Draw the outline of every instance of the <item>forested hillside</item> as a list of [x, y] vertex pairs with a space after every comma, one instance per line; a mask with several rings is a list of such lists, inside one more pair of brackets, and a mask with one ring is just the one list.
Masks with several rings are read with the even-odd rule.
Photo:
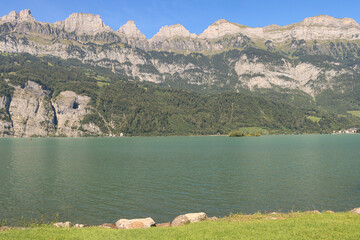
[[[76, 129], [86, 135], [118, 135], [122, 132], [126, 135], [191, 135], [214, 134], [226, 134], [231, 130], [243, 127], [260, 127], [266, 129], [271, 133], [304, 133], [321, 132], [325, 133], [335, 129], [352, 126], [357, 123], [357, 118], [350, 115], [339, 116], [322, 111], [311, 105], [306, 109], [256, 96], [249, 92], [236, 93], [232, 92], [217, 94], [200, 94], [189, 91], [159, 87], [152, 84], [131, 82], [104, 68], [83, 64], [79, 61], [74, 59], [64, 60], [54, 57], [37, 57], [27, 54], [16, 54], [2, 53], [0, 57], [0, 72], [1, 76], [0, 87], [0, 95], [13, 98], [14, 91], [19, 91], [19, 86], [24, 87], [30, 81], [39, 84], [43, 90], [49, 92], [47, 101], [54, 103], [61, 92], [72, 91], [79, 95], [85, 95], [91, 98], [88, 107], [89, 111], [84, 115]], [[95, 133], [90, 133], [81, 127], [86, 124], [94, 124], [102, 131]], [[12, 116], [7, 105], [2, 112], [2, 119], [12, 120]], [[319, 116], [320, 121], [313, 121], [310, 116]], [[72, 107], [76, 110], [75, 99]], [[56, 122], [53, 127], [57, 127]]]

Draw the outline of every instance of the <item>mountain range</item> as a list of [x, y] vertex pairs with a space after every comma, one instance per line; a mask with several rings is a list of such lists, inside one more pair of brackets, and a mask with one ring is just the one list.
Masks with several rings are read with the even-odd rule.
[[[201, 94], [219, 94], [227, 92], [244, 93], [274, 101], [290, 104], [296, 107], [317, 112], [328, 112], [345, 115], [360, 108], [359, 94], [360, 90], [360, 26], [355, 20], [348, 18], [339, 19], [324, 15], [307, 18], [300, 22], [285, 26], [272, 25], [261, 28], [253, 28], [221, 19], [212, 24], [199, 35], [190, 32], [180, 24], [162, 27], [152, 38], [148, 39], [141, 32], [133, 21], [129, 21], [116, 31], [105, 25], [98, 14], [73, 13], [67, 19], [53, 23], [37, 22], [28, 9], [18, 13], [14, 11], [0, 18], [0, 52], [5, 53], [29, 54], [36, 57], [51, 56], [66, 60], [76, 59], [83, 64], [106, 69], [123, 81], [154, 84], [157, 86], [191, 90]], [[103, 85], [110, 84], [109, 79], [98, 76], [97, 82]], [[3, 69], [3, 75], [11, 80], [7, 72]], [[56, 101], [49, 92], [52, 103]], [[77, 96], [65, 93], [66, 96]], [[31, 82], [25, 86], [33, 86]]]

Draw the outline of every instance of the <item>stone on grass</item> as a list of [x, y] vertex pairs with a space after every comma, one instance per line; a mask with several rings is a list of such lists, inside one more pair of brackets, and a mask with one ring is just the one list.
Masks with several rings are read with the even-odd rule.
[[53, 226], [60, 228], [69, 228], [73, 226], [71, 222], [67, 221], [68, 222], [62, 222], [54, 223]]
[[75, 223], [74, 228], [83, 228], [89, 226], [85, 224], [76, 224]]
[[335, 213], [335, 212], [331, 210], [328, 210], [325, 212], [330, 213]]
[[189, 219], [190, 223], [192, 223], [206, 220], [207, 218], [207, 217], [206, 213], [202, 212], [198, 213], [189, 213], [184, 215]]
[[130, 219], [132, 220], [125, 219], [121, 219], [116, 222], [116, 227], [119, 229], [130, 229], [143, 228], [147, 228], [155, 226], [155, 222], [152, 218], [148, 217], [150, 218], [136, 219]]
[[178, 216], [172, 221], [171, 226], [180, 226], [185, 224], [197, 222], [206, 220], [207, 218], [207, 217], [206, 213], [202, 212], [198, 213], [190, 213], [183, 215]]
[[171, 226], [179, 226], [190, 223], [189, 219], [184, 215], [179, 215], [181, 216], [177, 216], [171, 223]]
[[354, 208], [351, 212], [351, 213], [356, 214], [360, 214], [360, 208]]
[[213, 221], [218, 220], [218, 217], [214, 216], [212, 217], [210, 217], [207, 219]]

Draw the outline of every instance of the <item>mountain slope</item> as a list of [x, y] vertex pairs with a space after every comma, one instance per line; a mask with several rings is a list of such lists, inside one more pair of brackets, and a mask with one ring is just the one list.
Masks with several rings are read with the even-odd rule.
[[226, 134], [231, 130], [243, 127], [259, 127], [268, 129], [272, 133], [329, 132], [334, 129], [351, 126], [355, 123], [351, 118], [341, 118], [334, 115], [316, 113], [322, 120], [315, 122], [308, 118], [309, 114], [315, 114], [290, 105], [270, 100], [247, 93], [228, 93], [204, 95], [182, 90], [165, 89], [146, 84], [138, 84], [120, 79], [117, 75], [106, 69], [83, 64], [79, 61], [73, 60], [66, 61], [52, 57], [36, 57], [26, 54], [0, 54], [0, 132], [2, 136], [16, 136], [20, 137], [41, 136], [76, 136], [119, 135], [123, 133], [127, 135], [153, 135]]

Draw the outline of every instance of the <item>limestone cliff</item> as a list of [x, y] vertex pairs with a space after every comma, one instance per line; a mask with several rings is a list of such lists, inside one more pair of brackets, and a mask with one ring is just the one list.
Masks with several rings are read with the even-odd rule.
[[70, 91], [61, 92], [55, 99], [51, 100], [51, 92], [34, 82], [29, 81], [23, 86], [13, 86], [15, 90], [12, 97], [8, 96], [4, 96], [0, 97], [0, 137], [31, 137], [64, 136], [73, 137], [95, 135], [93, 136], [103, 135], [99, 127], [92, 123], [82, 125], [81, 121], [86, 114], [94, 112], [89, 105], [91, 98], [87, 96], [82, 96]]
[[[114, 31], [105, 25], [99, 15], [76, 13], [72, 14], [65, 20], [51, 24], [36, 21], [29, 10], [24, 10], [19, 13], [12, 12], [0, 19], [0, 52], [28, 53], [34, 55], [50, 55], [66, 59], [74, 58], [86, 63], [111, 69], [115, 73], [135, 81], [145, 81], [172, 86], [184, 85], [208, 87], [226, 87], [231, 90], [242, 88], [250, 89], [279, 87], [286, 89], [297, 89], [314, 96], [326, 89], [331, 89], [339, 83], [338, 79], [344, 79], [360, 73], [360, 67], [356, 62], [350, 67], [344, 59], [356, 60], [360, 58], [360, 27], [353, 19], [347, 18], [339, 19], [328, 16], [318, 16], [305, 19], [301, 22], [285, 26], [272, 25], [262, 28], [253, 28], [221, 19], [211, 25], [199, 35], [193, 34], [180, 24], [162, 27], [151, 39], [146, 39], [133, 21], [129, 21], [118, 30]], [[331, 60], [321, 61], [313, 61], [313, 56], [328, 56]], [[17, 130], [17, 134], [24, 134]], [[58, 131], [53, 134], [62, 134]], [[42, 100], [38, 100], [41, 106]]]
[[41, 86], [33, 82], [29, 81], [22, 87], [16, 86], [15, 89], [14, 94], [10, 103], [9, 109], [9, 113], [12, 121], [14, 136], [19, 137], [39, 136], [43, 136], [52, 135], [55, 131], [55, 117], [54, 112], [49, 101], [50, 97], [49, 91], [43, 90]]
[[106, 27], [104, 23], [101, 19], [99, 15], [88, 14], [82, 13], [72, 13], [65, 21], [61, 21], [54, 23], [54, 26], [58, 28], [62, 29], [68, 32], [75, 32], [79, 34], [88, 34], [93, 35], [99, 32], [108, 31], [112, 30], [107, 26]]
[[[88, 105], [91, 99], [90, 97], [77, 95], [75, 92], [70, 91], [66, 91], [61, 93], [53, 100], [53, 104], [57, 118], [57, 130], [56, 135], [61, 136], [75, 137], [80, 136], [85, 132], [84, 129], [81, 129], [81, 121], [86, 114], [92, 112]], [[85, 127], [90, 134], [100, 135], [101, 133], [100, 129], [96, 126], [91, 126], [89, 125]]]

